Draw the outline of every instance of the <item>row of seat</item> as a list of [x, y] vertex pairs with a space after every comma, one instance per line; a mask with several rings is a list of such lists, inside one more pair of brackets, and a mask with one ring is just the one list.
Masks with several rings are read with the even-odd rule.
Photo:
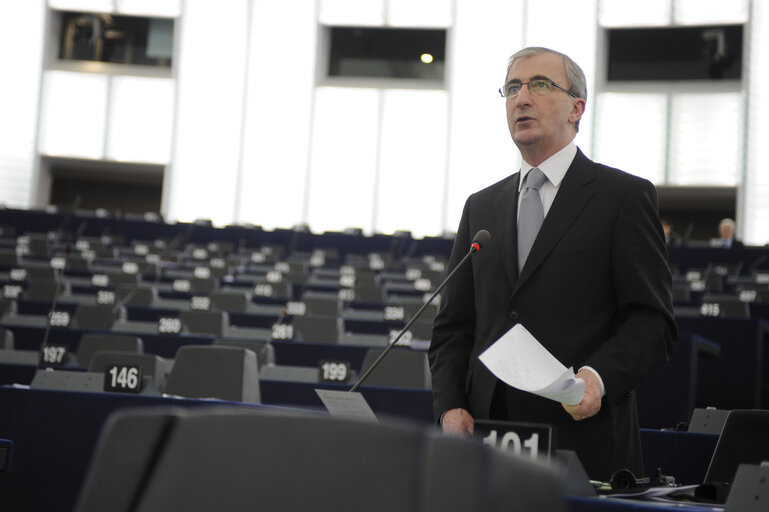
[[[752, 290], [760, 292], [769, 291], [769, 271], [755, 271], [751, 274], [743, 275], [736, 273], [728, 273], [725, 265], [710, 265], [706, 268], [698, 269], [689, 269], [684, 274], [673, 273], [673, 285], [675, 298], [679, 300], [688, 300], [690, 295], [700, 293], [738, 293]], [[765, 299], [765, 295], [756, 297], [746, 297], [746, 302]]]
[[[290, 302], [286, 305], [266, 307], [263, 311], [244, 313], [167, 308], [144, 308], [140, 307], [58, 303], [52, 312], [50, 303], [1, 299], [0, 304], [0, 324], [10, 327], [48, 327], [49, 323], [52, 329], [72, 328], [138, 334], [199, 334], [237, 339], [260, 340], [291, 340], [305, 342], [349, 344], [367, 346], [386, 346], [404, 327], [416, 307], [387, 306], [383, 309], [346, 309], [339, 313], [323, 313], [324, 309], [332, 310], [337, 307], [336, 301], [312, 300]], [[422, 318], [412, 324], [398, 342], [402, 344], [425, 348], [431, 334], [432, 322], [437, 310], [436, 306], [429, 306]]]
[[[309, 366], [283, 365], [276, 364], [275, 350], [270, 342], [241, 341], [228, 339], [215, 339], [211, 345], [181, 344], [172, 360], [144, 352], [144, 343], [141, 337], [113, 334], [90, 333], [82, 335], [74, 352], [69, 352], [65, 346], [51, 344], [41, 347], [41, 351], [15, 350], [13, 332], [7, 329], [0, 329], [0, 363], [41, 365], [44, 369], [36, 373], [31, 386], [38, 388], [101, 391], [106, 369], [113, 365], [136, 366], [149, 381], [143, 384], [138, 382], [133, 387], [135, 391], [158, 392], [194, 398], [217, 398], [226, 400], [259, 403], [259, 380], [271, 380], [318, 383], [325, 382], [352, 383], [357, 377], [357, 372], [349, 363], [345, 363], [344, 376], [334, 375], [324, 377], [322, 365]], [[430, 377], [426, 354], [420, 351], [397, 350], [390, 353], [388, 359], [367, 378], [367, 384], [422, 389], [430, 389]], [[368, 349], [361, 364], [362, 373], [381, 355], [382, 349]], [[47, 349], [60, 349], [62, 353], [47, 360]]]
[[[94, 273], [64, 272], [64, 280], [71, 283], [71, 294], [63, 297], [59, 307], [76, 317], [71, 325], [93, 329], [109, 329], [114, 332], [155, 333], [178, 328], [183, 332], [208, 334], [231, 339], [281, 339], [384, 346], [412, 315], [424, 298], [424, 291], [415, 289], [415, 284], [424, 274], [409, 271], [438, 272], [445, 259], [445, 252], [417, 258], [408, 255], [398, 258], [383, 251], [360, 254], [329, 246], [299, 251], [290, 244], [259, 244], [256, 248], [244, 249], [249, 245], [215, 241], [205, 244], [179, 238], [149, 241], [127, 235], [120, 240], [116, 225], [108, 239], [73, 235], [69, 243], [84, 249], [111, 250], [111, 263], [124, 275], [121, 263], [139, 263], [150, 254], [163, 261], [163, 252], [174, 255], [151, 282], [140, 281], [141, 273], [133, 274], [133, 282], [115, 285], [114, 308], [92, 304], [110, 288], [93, 286]], [[758, 303], [761, 298], [761, 263], [748, 265], [727, 262], [707, 266], [698, 276], [693, 267], [673, 265], [681, 270], [690, 293], [690, 302], [676, 300], [678, 316], [714, 316], [711, 302], [692, 303], [691, 298], [698, 299], [695, 283], [712, 281], [711, 275], [719, 277], [727, 287], [738, 280], [753, 279]], [[340, 300], [340, 292], [348, 289], [341, 280], [348, 277], [404, 287], [398, 301], [377, 302]], [[194, 271], [204, 262], [212, 263], [214, 259], [224, 259], [228, 274], [219, 278], [209, 276], [220, 288], [206, 291], [181, 291], [172, 289], [175, 283], [191, 276], [195, 279]], [[9, 325], [39, 325], [47, 323], [45, 298], [38, 305], [23, 296], [16, 300], [17, 314], [2, 319]], [[267, 274], [274, 271], [284, 275], [302, 274], [298, 296], [293, 288], [280, 297], [261, 297], [256, 290], [261, 286], [286, 284], [286, 280], [269, 284]], [[412, 326], [411, 337], [426, 346], [436, 308], [428, 308], [424, 321]], [[21, 242], [31, 247], [35, 238], [50, 249], [52, 236], [24, 233], [12, 240], [17, 249]], [[718, 317], [731, 316], [731, 310], [725, 302], [718, 304]], [[374, 254], [390, 267], [381, 269], [370, 269]], [[32, 261], [32, 249], [16, 254]], [[212, 239], [227, 230], [208, 230]], [[40, 259], [39, 264], [50, 268], [50, 260]], [[249, 271], [259, 268], [259, 277]], [[708, 338], [709, 332], [695, 332]], [[721, 251], [717, 257], [733, 253]], [[266, 280], [262, 284], [249, 278]], [[409, 268], [415, 262], [422, 266]]]

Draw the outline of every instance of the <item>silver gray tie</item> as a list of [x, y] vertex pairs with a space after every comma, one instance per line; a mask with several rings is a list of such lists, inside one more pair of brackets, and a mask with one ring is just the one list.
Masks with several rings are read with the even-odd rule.
[[520, 204], [518, 224], [518, 263], [519, 271], [522, 269], [525, 262], [544, 219], [544, 210], [539, 192], [539, 188], [543, 185], [547, 178], [542, 171], [537, 168], [532, 168], [527, 175], [520, 197]]

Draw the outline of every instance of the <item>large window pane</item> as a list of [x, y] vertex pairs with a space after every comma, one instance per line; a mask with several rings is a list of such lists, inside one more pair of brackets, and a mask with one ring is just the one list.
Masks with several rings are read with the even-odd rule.
[[151, 16], [178, 17], [180, 13], [180, 5], [182, 0], [116, 0], [117, 12], [127, 14], [134, 14]]
[[88, 158], [104, 158], [104, 144], [108, 79], [106, 75], [52, 71], [47, 71], [44, 76], [42, 100], [42, 112], [40, 125], [39, 152], [47, 155]]
[[333, 77], [344, 77], [391, 78], [429, 81], [439, 87], [444, 78], [446, 47], [446, 31], [441, 29], [388, 28], [368, 27], [329, 27], [330, 44], [328, 74]]
[[102, 12], [104, 13], [113, 12], [114, 0], [48, 0], [48, 4], [51, 8], [56, 9], [78, 11]]
[[140, 16], [122, 16], [83, 12], [66, 12], [56, 19], [60, 33], [58, 55], [59, 59], [69, 61], [90, 61], [170, 68], [172, 63], [173, 47], [174, 20], [167, 18], [151, 18]]
[[654, 0], [634, 1], [630, 2], [626, 0], [600, 0], [599, 20], [600, 26], [649, 26], [666, 25], [670, 23], [671, 15], [671, 0]]
[[107, 158], [123, 161], [157, 163], [164, 164], [169, 162], [171, 146], [172, 120], [174, 101], [174, 84], [172, 79], [163, 79], [116, 76], [112, 78], [111, 99], [107, 152]]
[[671, 105], [670, 164], [670, 183], [677, 185], [726, 185], [733, 186], [739, 184], [742, 168], [743, 122], [743, 97], [741, 93], [682, 94], [673, 94]]
[[342, 230], [348, 227], [359, 227], [371, 233], [373, 227], [372, 223], [377, 154], [379, 106], [381, 91], [369, 89], [333, 88], [319, 88], [316, 93], [313, 138], [311, 147], [312, 163], [309, 181], [308, 213], [306, 221], [314, 231]]
[[410, 230], [415, 236], [432, 235], [441, 232], [441, 212], [446, 166], [446, 93], [437, 91], [416, 91], [394, 90], [384, 92], [380, 166], [377, 193], [377, 207], [374, 227], [376, 231], [391, 233], [397, 230]]
[[321, 24], [334, 25], [384, 25], [385, 0], [320, 0], [319, 20]]
[[[664, 183], [665, 159], [667, 99], [665, 94], [623, 94], [603, 93], [598, 96], [596, 106], [595, 159], [602, 163], [648, 179], [654, 183], [660, 184]], [[643, 112], [643, 115], [629, 117], [627, 112]]]
[[451, 24], [451, 13], [453, 5], [453, 0], [388, 0], [388, 23], [390, 26], [415, 27], [449, 27]]
[[675, 22], [681, 24], [708, 24], [741, 23], [747, 21], [748, 17], [748, 0], [732, 0], [728, 1], [718, 0], [675, 0], [674, 5], [675, 5], [674, 12]]

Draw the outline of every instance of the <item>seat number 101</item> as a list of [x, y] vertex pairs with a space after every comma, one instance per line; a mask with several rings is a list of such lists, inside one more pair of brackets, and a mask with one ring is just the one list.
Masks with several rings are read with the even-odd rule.
[[482, 439], [484, 443], [505, 451], [510, 451], [516, 455], [522, 455], [522, 448], [528, 450], [524, 454], [536, 459], [538, 455], [539, 433], [534, 433], [527, 439], [522, 442], [519, 435], [515, 432], [509, 431], [504, 433], [498, 441], [498, 431], [492, 430], [487, 436]]

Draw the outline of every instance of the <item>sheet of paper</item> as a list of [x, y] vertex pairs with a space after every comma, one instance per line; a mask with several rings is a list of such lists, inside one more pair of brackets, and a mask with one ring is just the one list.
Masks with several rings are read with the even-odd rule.
[[320, 389], [315, 389], [316, 392], [332, 417], [378, 422], [377, 418], [361, 393]]
[[517, 324], [485, 350], [478, 358], [494, 375], [507, 384], [518, 389], [536, 394], [555, 401], [573, 405], [580, 403], [584, 394], [585, 382], [581, 379], [575, 378], [572, 368], [567, 368], [536, 340], [522, 324]]

